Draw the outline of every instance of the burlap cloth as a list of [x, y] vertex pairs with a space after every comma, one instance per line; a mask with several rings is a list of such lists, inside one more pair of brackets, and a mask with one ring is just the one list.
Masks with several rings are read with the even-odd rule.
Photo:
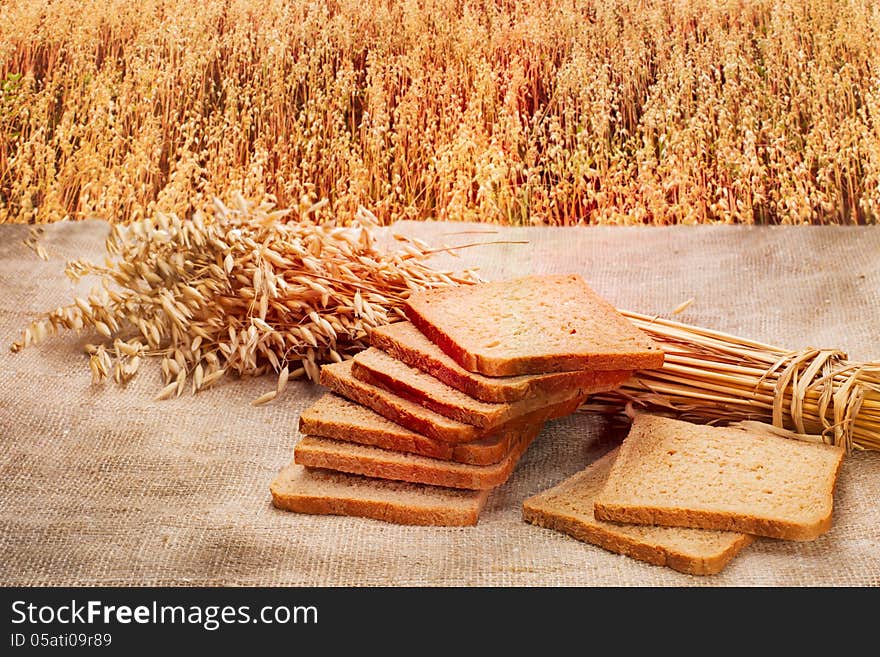
[[[698, 578], [631, 560], [521, 522], [520, 501], [577, 471], [609, 446], [611, 438], [597, 419], [580, 414], [550, 424], [523, 459], [510, 481], [493, 493], [478, 526], [470, 528], [417, 528], [352, 518], [298, 515], [273, 509], [267, 486], [277, 470], [291, 459], [299, 411], [321, 395], [320, 387], [304, 383], [290, 385], [279, 402], [255, 408], [249, 402], [272, 387], [273, 379], [235, 380], [203, 393], [163, 402], [151, 401], [161, 385], [158, 367], [151, 363], [129, 386], [92, 385], [82, 344], [95, 335], [67, 335], [13, 356], [7, 346], [33, 316], [70, 300], [73, 285], [62, 276], [63, 257], [101, 255], [106, 225], [96, 221], [49, 227], [43, 242], [53, 258], [44, 263], [23, 245], [24, 227], [0, 226], [0, 581], [9, 585], [875, 585], [880, 584], [880, 453], [857, 453], [845, 461], [836, 492], [833, 530], [811, 543], [760, 540], [743, 552], [718, 576]], [[579, 272], [617, 306], [648, 313], [668, 311], [687, 298], [696, 298], [682, 320], [790, 347], [841, 347], [857, 359], [880, 358], [880, 230], [869, 228], [520, 228], [485, 235], [449, 233], [467, 230], [487, 230], [487, 226], [403, 223], [394, 229], [438, 244], [490, 239], [528, 239], [529, 245], [501, 245], [463, 250], [455, 266], [479, 266], [484, 278], [494, 279], [536, 272]]]

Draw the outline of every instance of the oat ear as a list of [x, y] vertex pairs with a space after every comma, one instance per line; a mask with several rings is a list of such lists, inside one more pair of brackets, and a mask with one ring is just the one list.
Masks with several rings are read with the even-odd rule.
[[67, 271], [70, 277], [96, 276], [98, 283], [86, 299], [75, 297], [69, 305], [48, 312], [24, 329], [21, 339], [10, 346], [13, 352], [41, 341], [61, 330], [94, 329], [107, 343], [91, 346], [89, 364], [95, 382], [111, 376], [119, 383], [125, 383], [141, 368], [145, 358], [160, 358], [164, 384], [156, 399], [181, 395], [188, 382], [194, 393], [215, 384], [228, 374], [255, 376], [273, 371], [278, 376], [275, 389], [254, 400], [255, 405], [269, 402], [282, 392], [288, 380], [306, 376], [317, 382], [321, 364], [341, 362], [364, 348], [369, 329], [400, 319], [403, 302], [412, 289], [467, 284], [478, 280], [468, 273], [458, 275], [432, 268], [426, 260], [436, 251], [421, 241], [403, 238], [386, 251], [376, 236], [381, 222], [363, 208], [347, 226], [311, 220], [318, 212], [329, 212], [326, 201], [309, 205], [299, 217], [293, 209], [275, 210], [271, 203], [252, 201], [233, 193], [230, 204], [216, 199], [212, 215], [197, 213], [189, 220], [167, 213], [113, 227], [106, 243], [107, 261], [101, 264], [79, 261], [68, 262]]

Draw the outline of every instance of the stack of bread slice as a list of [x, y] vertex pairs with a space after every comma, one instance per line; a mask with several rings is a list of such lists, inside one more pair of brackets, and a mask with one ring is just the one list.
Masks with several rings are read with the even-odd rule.
[[524, 520], [622, 554], [694, 575], [716, 574], [757, 536], [793, 540], [812, 540], [829, 529], [832, 519], [833, 491], [844, 452], [842, 447], [797, 440], [764, 431], [699, 425], [663, 417], [639, 414], [621, 446], [558, 485], [523, 502]]
[[636, 370], [661, 366], [663, 351], [575, 275], [542, 276], [412, 293], [404, 308], [408, 320], [373, 329], [370, 347], [349, 360], [322, 367], [321, 381], [330, 391], [300, 415], [300, 439], [295, 447], [293, 462], [282, 470], [270, 486], [275, 506], [304, 513], [327, 513], [369, 517], [405, 524], [458, 525], [475, 524], [491, 490], [507, 481], [522, 455], [548, 421], [574, 412], [590, 394], [618, 387]]

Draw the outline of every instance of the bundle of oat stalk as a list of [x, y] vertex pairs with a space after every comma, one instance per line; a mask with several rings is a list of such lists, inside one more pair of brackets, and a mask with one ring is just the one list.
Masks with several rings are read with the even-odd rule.
[[420, 240], [398, 237], [394, 248], [382, 249], [376, 242], [377, 218], [362, 208], [350, 224], [342, 227], [320, 216], [321, 203], [296, 216], [291, 210], [275, 210], [270, 203], [257, 204], [238, 195], [232, 209], [217, 200], [212, 216], [195, 215], [190, 221], [164, 214], [125, 225], [113, 225], [106, 243], [108, 256], [103, 266], [81, 260], [68, 263], [66, 273], [74, 281], [91, 274], [101, 281], [85, 299], [77, 297], [72, 304], [49, 312], [26, 328], [21, 339], [11, 346], [14, 352], [61, 330], [93, 327], [107, 340], [104, 344], [86, 345], [95, 382], [111, 376], [119, 384], [131, 379], [145, 357], [160, 357], [165, 384], [157, 398], [179, 395], [189, 385], [194, 392], [218, 382], [227, 373], [252, 376], [273, 372], [278, 376], [276, 388], [259, 397], [254, 403], [268, 402], [281, 392], [288, 380], [306, 375], [317, 381], [320, 364], [342, 360], [366, 347], [368, 329], [402, 317], [401, 304], [412, 290], [475, 282], [475, 274], [438, 271], [424, 263], [436, 251]]
[[699, 422], [772, 425], [777, 433], [807, 440], [819, 440], [852, 448], [880, 450], [880, 362], [864, 363], [850, 362], [842, 351], [810, 348], [794, 351], [675, 321], [622, 311], [632, 322], [660, 343], [666, 355], [664, 366], [659, 370], [639, 371], [619, 390], [593, 397], [585, 408], [615, 415], [627, 404]]

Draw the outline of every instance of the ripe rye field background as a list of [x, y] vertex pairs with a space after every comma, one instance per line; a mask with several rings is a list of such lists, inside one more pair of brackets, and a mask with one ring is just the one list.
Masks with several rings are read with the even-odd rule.
[[185, 216], [236, 189], [251, 198], [274, 197], [280, 207], [303, 207], [327, 197], [337, 218], [352, 218], [359, 204], [369, 208], [383, 221], [430, 218], [508, 223], [876, 223], [880, 214], [880, 4], [872, 0], [521, 0], [299, 0], [254, 2], [242, 0], [0, 0], [0, 221], [37, 222], [94, 217], [124, 222], [162, 210]]

